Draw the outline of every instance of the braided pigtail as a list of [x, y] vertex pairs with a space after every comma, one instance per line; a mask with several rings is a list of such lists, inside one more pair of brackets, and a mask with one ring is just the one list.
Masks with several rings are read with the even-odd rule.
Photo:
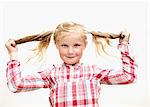
[[[34, 35], [24, 37], [24, 38], [19, 39], [15, 41], [17, 43], [15, 44], [20, 44], [34, 41], [38, 41], [39, 42], [36, 48], [34, 50], [33, 48], [34, 54], [33, 58], [34, 57], [37, 57], [38, 55], [39, 60], [42, 60], [43, 58], [44, 53], [45, 53], [47, 48], [48, 48], [50, 41], [51, 37], [53, 33], [52, 31], [47, 31], [49, 32], [46, 32]], [[33, 57], [29, 58], [27, 62], [32, 58]]]
[[93, 38], [93, 42], [95, 43], [96, 48], [99, 55], [104, 54], [105, 54], [109, 55], [106, 50], [108, 46], [112, 46], [110, 44], [110, 39], [115, 39], [120, 38], [120, 34], [116, 35], [118, 34], [108, 33], [104, 33], [92, 31], [93, 32], [89, 32], [91, 33], [93, 37], [91, 38]]

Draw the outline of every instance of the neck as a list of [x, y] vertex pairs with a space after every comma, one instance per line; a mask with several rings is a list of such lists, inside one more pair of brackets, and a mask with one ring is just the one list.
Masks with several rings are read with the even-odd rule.
[[69, 64], [64, 62], [65, 65], [69, 65], [74, 66], [79, 64], [79, 62], [73, 64]]

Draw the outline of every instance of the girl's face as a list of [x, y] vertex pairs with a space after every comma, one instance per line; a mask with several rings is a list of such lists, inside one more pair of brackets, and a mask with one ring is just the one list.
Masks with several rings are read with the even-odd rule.
[[86, 43], [84, 39], [82, 38], [81, 33], [72, 33], [66, 32], [68, 33], [63, 33], [63, 36], [56, 45], [59, 51], [60, 56], [63, 61], [68, 64], [75, 64], [79, 63], [82, 56], [83, 50], [85, 49], [86, 45]]

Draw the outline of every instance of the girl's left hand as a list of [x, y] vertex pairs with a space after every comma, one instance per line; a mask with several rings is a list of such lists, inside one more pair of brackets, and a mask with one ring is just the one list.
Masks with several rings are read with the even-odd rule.
[[125, 44], [125, 45], [129, 44], [130, 33], [125, 30], [126, 31], [122, 31], [120, 34], [119, 43], [121, 44]]

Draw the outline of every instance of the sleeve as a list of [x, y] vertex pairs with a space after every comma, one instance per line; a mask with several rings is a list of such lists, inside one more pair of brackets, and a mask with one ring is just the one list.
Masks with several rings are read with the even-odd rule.
[[47, 75], [44, 73], [43, 72], [47, 72], [45, 73], [49, 72], [43, 71], [39, 72], [33, 75], [28, 75], [24, 77], [23, 78], [20, 70], [20, 62], [16, 60], [12, 60], [8, 62], [7, 65], [6, 73], [7, 83], [9, 90], [15, 93], [30, 91], [35, 90], [41, 88], [50, 88], [51, 86], [50, 82], [47, 77], [40, 75], [42, 74], [44, 74]]
[[121, 53], [121, 58], [122, 66], [120, 70], [116, 71], [112, 69], [101, 70], [99, 67], [98, 69], [102, 71], [97, 75], [97, 79], [98, 77], [101, 81], [99, 82], [102, 84], [114, 85], [123, 84], [128, 84], [132, 83], [136, 80], [136, 76], [137, 66], [135, 62], [135, 59], [131, 54], [129, 50], [129, 45], [121, 44], [120, 45], [119, 43], [118, 48]]

